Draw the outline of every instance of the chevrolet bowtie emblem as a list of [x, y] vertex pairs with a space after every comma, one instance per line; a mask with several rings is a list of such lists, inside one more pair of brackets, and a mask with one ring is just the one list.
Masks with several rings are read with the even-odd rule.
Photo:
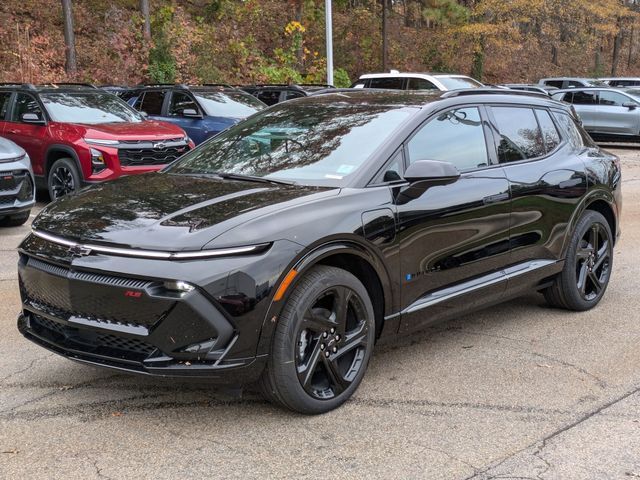
[[69, 248], [68, 252], [73, 256], [76, 257], [88, 256], [91, 252], [91, 248], [81, 245], [73, 245], [73, 246]]

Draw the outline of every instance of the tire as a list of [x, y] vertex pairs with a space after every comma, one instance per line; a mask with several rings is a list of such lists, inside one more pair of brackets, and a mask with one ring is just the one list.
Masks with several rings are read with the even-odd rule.
[[602, 214], [588, 210], [583, 214], [574, 231], [567, 253], [563, 270], [555, 279], [553, 284], [542, 292], [548, 304], [555, 307], [578, 311], [582, 311], [590, 309], [597, 305], [606, 291], [613, 267], [613, 238], [609, 224]]
[[54, 162], [49, 171], [47, 178], [47, 185], [50, 198], [52, 201], [76, 191], [81, 187], [81, 177], [79, 172], [73, 159], [69, 158], [61, 158]]
[[6, 216], [0, 219], [0, 226], [5, 227], [15, 227], [23, 225], [29, 218], [31, 210], [15, 214]]
[[291, 294], [283, 310], [274, 334], [270, 358], [259, 383], [263, 395], [272, 402], [291, 410], [305, 414], [318, 414], [327, 412], [343, 404], [355, 391], [363, 378], [373, 349], [375, 333], [375, 322], [373, 306], [365, 287], [353, 274], [339, 268], [327, 266], [314, 266], [301, 280]]

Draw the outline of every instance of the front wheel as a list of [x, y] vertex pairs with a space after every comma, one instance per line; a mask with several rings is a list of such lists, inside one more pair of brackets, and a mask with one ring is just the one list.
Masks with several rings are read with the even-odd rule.
[[578, 222], [570, 243], [562, 272], [555, 279], [553, 285], [547, 288], [543, 293], [548, 303], [553, 306], [578, 311], [588, 310], [598, 304], [607, 288], [613, 267], [613, 239], [610, 227], [603, 215], [594, 211], [587, 211]]
[[339, 268], [327, 266], [316, 266], [305, 275], [292, 293], [282, 312], [274, 336], [270, 358], [260, 383], [261, 389], [265, 397], [273, 402], [300, 413], [313, 414], [325, 413], [339, 406], [347, 400], [357, 388], [363, 377], [374, 345], [375, 323], [373, 306], [365, 287], [353, 274]]
[[80, 188], [81, 184], [81, 178], [74, 161], [70, 158], [62, 158], [54, 162], [48, 174], [48, 187], [49, 195], [52, 201], [74, 192]]

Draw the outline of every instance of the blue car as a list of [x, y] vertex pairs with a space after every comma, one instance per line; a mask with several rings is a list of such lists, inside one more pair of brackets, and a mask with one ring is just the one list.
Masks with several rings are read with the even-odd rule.
[[121, 97], [137, 110], [146, 113], [149, 118], [171, 122], [181, 127], [193, 141], [197, 145], [247, 117], [266, 107], [264, 103], [244, 91], [229, 86], [219, 85], [187, 86], [179, 85], [154, 85], [133, 89]]

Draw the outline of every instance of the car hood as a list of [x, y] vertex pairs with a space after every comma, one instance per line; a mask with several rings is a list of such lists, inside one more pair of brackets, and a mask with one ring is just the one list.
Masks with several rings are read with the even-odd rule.
[[114, 140], [154, 140], [184, 137], [185, 133], [181, 128], [168, 122], [153, 120], [148, 120], [138, 123], [118, 122], [93, 125], [85, 124], [78, 124], [76, 125], [84, 130], [84, 136], [87, 138], [92, 138]]
[[15, 159], [21, 157], [25, 154], [25, 151], [20, 147], [11, 141], [0, 137], [0, 162], [7, 160]]
[[[80, 242], [168, 251], [197, 250], [225, 232], [246, 222], [281, 209], [311, 201], [320, 197], [337, 195], [340, 189], [281, 185], [243, 181], [228, 180], [159, 173], [132, 176], [87, 188], [74, 195], [64, 197], [45, 208], [33, 223], [33, 228], [71, 240]], [[272, 241], [278, 238], [265, 238], [260, 241]], [[242, 245], [244, 240], [238, 237], [237, 244]]]

